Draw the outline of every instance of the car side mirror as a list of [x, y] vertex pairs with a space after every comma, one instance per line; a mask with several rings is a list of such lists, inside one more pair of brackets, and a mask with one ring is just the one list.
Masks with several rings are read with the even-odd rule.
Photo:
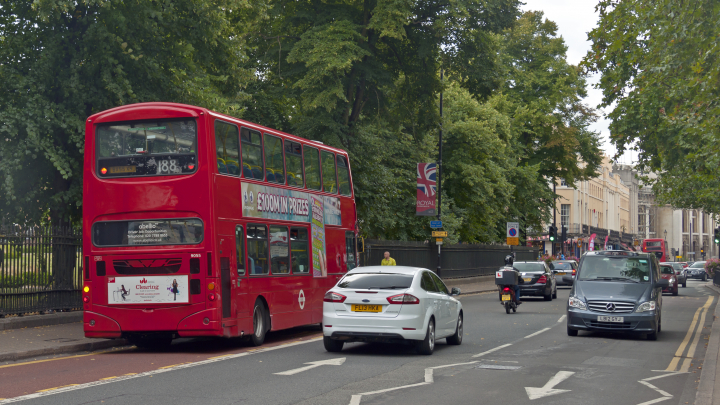
[[460, 288], [454, 287], [451, 290], [451, 296], [458, 296], [462, 293], [461, 292]]
[[665, 279], [661, 279], [656, 282], [656, 287], [667, 288], [669, 287], [669, 280]]

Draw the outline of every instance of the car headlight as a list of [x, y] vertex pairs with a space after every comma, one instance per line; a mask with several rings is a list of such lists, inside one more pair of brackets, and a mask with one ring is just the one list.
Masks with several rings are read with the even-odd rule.
[[671, 284], [674, 284], [676, 280], [674, 277], [672, 277], [669, 279], [669, 283]]
[[641, 304], [636, 311], [637, 312], [641, 312], [654, 311], [656, 308], [656, 302], [654, 301], [648, 301]]
[[584, 310], [588, 310], [584, 302], [580, 299], [576, 297], [571, 296], [569, 299], [568, 304], [570, 307]]

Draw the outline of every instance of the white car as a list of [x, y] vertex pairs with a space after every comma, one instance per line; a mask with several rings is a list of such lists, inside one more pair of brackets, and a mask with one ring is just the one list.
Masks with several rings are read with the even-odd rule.
[[371, 266], [356, 268], [350, 271], [324, 296], [323, 313], [323, 339], [326, 351], [339, 352], [345, 342], [367, 342], [414, 341], [417, 351], [423, 354], [432, 354], [436, 339], [446, 338], [448, 344], [458, 345], [462, 343], [463, 327], [463, 311], [461, 302], [455, 298], [461, 291], [455, 287], [451, 292], [434, 272], [421, 268], [398, 266]]

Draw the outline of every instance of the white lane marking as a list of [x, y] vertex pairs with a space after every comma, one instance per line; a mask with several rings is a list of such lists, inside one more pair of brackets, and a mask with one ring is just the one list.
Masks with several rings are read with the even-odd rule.
[[309, 365], [291, 370], [272, 374], [279, 375], [283, 375], [288, 376], [293, 375], [324, 365], [333, 365], [337, 366], [341, 365], [345, 362], [346, 358], [345, 357], [341, 358], [335, 358], [326, 360], [311, 362], [303, 363]]
[[669, 399], [673, 397], [672, 395], [665, 391], [660, 389], [647, 381], [650, 381], [676, 375], [687, 374], [683, 372], [672, 372], [661, 375], [647, 378], [637, 381], [640, 383], [650, 388], [663, 396], [653, 400], [647, 401], [637, 405], [649, 405], [661, 402]]
[[155, 370], [139, 373], [132, 375], [120, 376], [116, 378], [108, 380], [103, 380], [59, 388], [52, 391], [40, 392], [7, 399], [0, 401], [0, 404], [5, 404], [43, 397], [83, 389], [104, 385], [137, 378], [146, 377], [159, 374], [213, 363], [271, 351], [304, 344], [319, 341], [323, 337], [319, 337], [303, 341], [299, 341], [262, 349], [251, 351], [190, 363], [179, 365], [175, 367]]
[[561, 323], [566, 317], [566, 315], [562, 315], [564, 316], [561, 316], [559, 320], [556, 322]]
[[525, 336], [526, 339], [529, 338], [536, 336], [542, 333], [551, 329], [549, 326], [548, 328], [546, 328], [531, 334], [527, 336]]
[[505, 344], [481, 353], [472, 356], [472, 358], [481, 357], [485, 355], [496, 351], [510, 346], [513, 344]]
[[567, 392], [570, 392], [571, 390], [558, 389], [554, 389], [554, 387], [568, 378], [574, 374], [574, 372], [564, 371], [559, 371], [556, 375], [551, 378], [544, 386], [540, 388], [532, 387], [525, 387], [526, 392], [530, 400], [533, 400], [549, 396]]

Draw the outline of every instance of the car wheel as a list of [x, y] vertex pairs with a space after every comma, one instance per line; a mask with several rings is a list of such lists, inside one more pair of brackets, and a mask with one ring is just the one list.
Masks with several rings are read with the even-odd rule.
[[552, 292], [549, 293], [551, 294], [546, 295], [543, 297], [545, 301], [551, 301], [553, 297], [552, 296]]
[[552, 299], [557, 299], [557, 285], [556, 287], [553, 294], [552, 295]]
[[251, 341], [253, 346], [259, 346], [263, 344], [265, 337], [266, 333], [266, 329], [265, 321], [266, 319], [264, 306], [262, 302], [258, 300], [255, 304], [253, 315], [253, 332], [251, 336]]
[[702, 281], [707, 281], [707, 275], [705, 274], [703, 274], [702, 279]]
[[572, 337], [577, 336], [579, 331], [574, 329], [572, 329], [569, 327], [567, 327], [567, 335]]
[[684, 289], [685, 287], [686, 289], [687, 283], [685, 280], [682, 285]]
[[658, 337], [658, 334], [660, 331], [661, 330], [660, 321], [658, 321], [658, 325], [655, 332], [649, 333], [646, 336], [647, 340], [656, 341]]
[[458, 320], [455, 334], [451, 336], [446, 338], [446, 342], [451, 345], [459, 345], [462, 343], [463, 329], [463, 316], [461, 312], [458, 317]]
[[433, 353], [435, 344], [435, 333], [434, 320], [430, 319], [427, 330], [425, 339], [421, 341], [417, 342], [417, 346], [416, 349], [418, 353], [425, 355], [430, 355]]
[[339, 352], [342, 350], [344, 343], [343, 341], [333, 339], [327, 336], [323, 337], [323, 341], [326, 351], [331, 352]]
[[673, 291], [672, 294], [674, 296], [678, 296], [679, 292], [679, 288], [680, 287], [676, 286]]

